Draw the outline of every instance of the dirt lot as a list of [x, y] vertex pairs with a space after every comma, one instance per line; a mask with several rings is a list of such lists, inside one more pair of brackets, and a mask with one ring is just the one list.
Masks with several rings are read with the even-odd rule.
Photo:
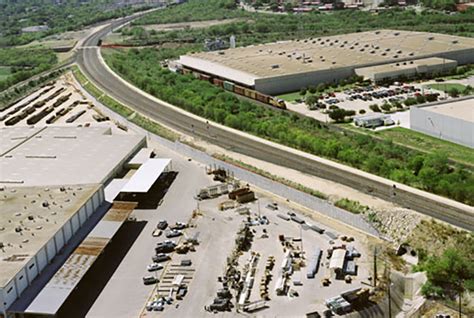
[[[0, 127], [34, 126], [38, 127], [49, 126], [66, 126], [77, 125], [97, 126], [110, 125], [110, 120], [104, 120], [100, 122], [92, 117], [101, 116], [102, 112], [97, 108], [92, 101], [86, 98], [82, 91], [78, 89], [78, 84], [72, 78], [69, 72], [50, 85], [43, 87], [29, 95], [7, 109], [0, 112]], [[39, 121], [29, 124], [27, 120], [32, 120], [32, 117], [42, 112], [48, 112]], [[8, 122], [13, 118], [28, 110], [27, 115], [16, 123]], [[70, 117], [83, 113], [77, 119], [73, 120]], [[114, 126], [113, 131], [124, 132]], [[51, 122], [47, 121], [56, 116], [55, 120]], [[102, 120], [106, 117], [102, 115]], [[66, 99], [61, 102], [61, 99]], [[42, 101], [46, 102], [43, 105]]]

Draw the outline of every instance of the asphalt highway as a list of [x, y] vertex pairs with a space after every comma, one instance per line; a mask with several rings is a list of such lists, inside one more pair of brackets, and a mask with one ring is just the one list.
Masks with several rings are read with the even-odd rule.
[[91, 35], [84, 41], [83, 48], [78, 49], [77, 62], [87, 77], [96, 85], [107, 94], [137, 111], [165, 125], [187, 134], [197, 137], [224, 148], [263, 160], [337, 182], [414, 210], [431, 216], [474, 232], [474, 208], [459, 204], [453, 201], [442, 198], [402, 185], [397, 185], [387, 180], [322, 160], [318, 160], [294, 151], [290, 149], [259, 140], [213, 124], [172, 108], [145, 95], [119, 80], [102, 64], [98, 54], [97, 42], [111, 30], [129, 21], [135, 17], [129, 17], [113, 21], [110, 25]]

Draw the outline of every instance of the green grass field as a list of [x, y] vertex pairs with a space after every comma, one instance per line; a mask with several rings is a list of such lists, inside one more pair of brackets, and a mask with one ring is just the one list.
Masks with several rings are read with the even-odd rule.
[[297, 99], [301, 99], [305, 96], [301, 95], [300, 95], [299, 91], [296, 92], [288, 93], [276, 96], [278, 98], [280, 98], [288, 102], [292, 102], [296, 100]]
[[10, 77], [11, 71], [10, 67], [6, 66], [0, 66], [0, 81], [5, 80], [9, 75]]
[[454, 88], [455, 88], [460, 92], [464, 90], [466, 86], [461, 84], [455, 83], [437, 83], [435, 84], [431, 84], [427, 85], [427, 87], [437, 90], [447, 92]]
[[424, 151], [430, 152], [438, 150], [442, 151], [448, 154], [448, 157], [458, 162], [474, 166], [474, 150], [470, 148], [463, 146], [427, 135], [408, 129], [400, 127], [395, 127], [395, 128], [374, 132], [375, 135], [381, 137], [392, 140], [397, 143], [401, 144]]

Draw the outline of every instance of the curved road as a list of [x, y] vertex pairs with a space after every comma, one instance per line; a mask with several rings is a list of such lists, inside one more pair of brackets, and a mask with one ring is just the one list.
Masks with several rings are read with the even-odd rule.
[[77, 62], [87, 77], [102, 90], [119, 101], [141, 113], [167, 126], [171, 127], [189, 135], [193, 135], [224, 148], [263, 160], [337, 182], [376, 196], [469, 230], [474, 232], [474, 208], [397, 183], [395, 187], [393, 182], [343, 165], [282, 146], [212, 123], [170, 106], [165, 103], [152, 98], [133, 88], [115, 77], [107, 67], [103, 65], [99, 56], [100, 52], [97, 46], [99, 40], [111, 30], [137, 17], [136, 16], [116, 20], [87, 38], [77, 54]]

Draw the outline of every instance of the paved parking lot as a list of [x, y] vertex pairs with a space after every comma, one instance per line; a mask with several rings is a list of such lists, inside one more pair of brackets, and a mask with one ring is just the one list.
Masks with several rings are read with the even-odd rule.
[[171, 158], [173, 162], [173, 169], [178, 171], [178, 174], [164, 198], [162, 204], [155, 210], [135, 210], [133, 214], [137, 219], [147, 221], [147, 224], [101, 293], [88, 313], [86, 317], [138, 317], [145, 305], [147, 300], [155, 286], [151, 285], [145, 286], [142, 281], [143, 276], [149, 275], [145, 267], [151, 263], [151, 258], [154, 254], [154, 249], [157, 243], [164, 240], [164, 236], [155, 238], [151, 235], [160, 219], [166, 219], [170, 224], [176, 222], [187, 222], [196, 206], [196, 202], [193, 198], [197, 188], [208, 185], [210, 181], [203, 168], [193, 162], [189, 162], [185, 158], [156, 146], [158, 157]]
[[[427, 89], [424, 86], [430, 83], [434, 83], [434, 80], [429, 82], [410, 84], [393, 85], [386, 87], [371, 86], [365, 90], [357, 90], [349, 89], [341, 92], [330, 94], [323, 94], [324, 98], [319, 100], [319, 103], [323, 104], [325, 108], [318, 109], [316, 106], [312, 111], [304, 102], [295, 102], [287, 103], [287, 107], [291, 110], [295, 111], [323, 122], [327, 122], [331, 121], [327, 113], [331, 106], [336, 106], [343, 109], [355, 111], [356, 115], [360, 115], [361, 110], [364, 114], [369, 114], [374, 112], [369, 105], [377, 104], [380, 108], [385, 103], [403, 103], [404, 100], [410, 97], [415, 97], [419, 94], [439, 94], [439, 99], [449, 98], [445, 93], [432, 89]], [[396, 125], [409, 128], [409, 106], [390, 114]], [[394, 106], [391, 110], [397, 110]], [[377, 97], [371, 96], [376, 95]]]

